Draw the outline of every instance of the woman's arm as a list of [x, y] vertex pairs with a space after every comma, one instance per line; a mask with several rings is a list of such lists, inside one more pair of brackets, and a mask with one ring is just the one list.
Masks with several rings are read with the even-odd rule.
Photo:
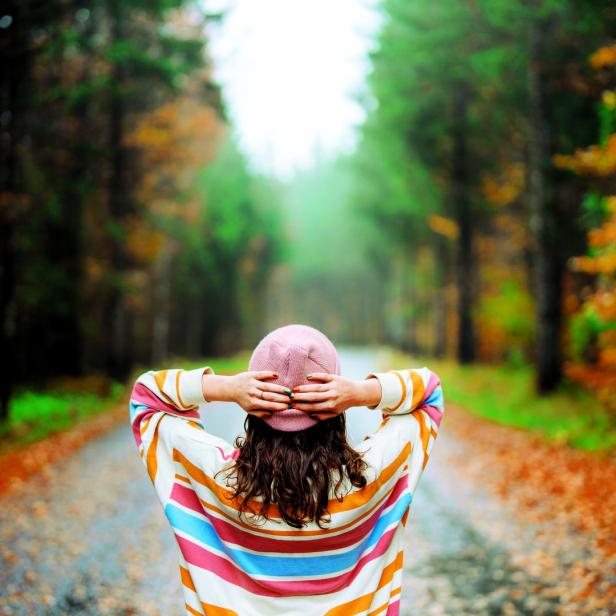
[[335, 416], [354, 406], [366, 406], [374, 408], [382, 400], [382, 388], [379, 378], [368, 378], [361, 380], [350, 379], [342, 376], [325, 373], [315, 373], [307, 376], [312, 383], [295, 387], [293, 391], [293, 408], [309, 412], [319, 419], [327, 419]]
[[292, 392], [288, 388], [267, 381], [270, 379], [279, 377], [276, 373], [269, 371], [251, 371], [229, 376], [209, 374], [204, 373], [201, 380], [203, 395], [206, 401], [235, 402], [248, 413], [261, 417], [269, 416], [273, 412], [287, 409], [291, 401]]
[[192, 457], [193, 461], [205, 471], [218, 468], [219, 463], [232, 455], [233, 447], [222, 439], [208, 433], [200, 420], [199, 406], [212, 401], [229, 401], [237, 403], [250, 413], [260, 414], [288, 408], [289, 398], [284, 387], [266, 381], [275, 376], [270, 372], [246, 372], [231, 376], [215, 375], [209, 366], [193, 370], [172, 369], [159, 371], [148, 371], [138, 377], [133, 388], [130, 401], [130, 416], [133, 434], [143, 461], [159, 495], [163, 498], [173, 481], [173, 459], [176, 448]]
[[312, 413], [320, 419], [330, 418], [353, 406], [365, 406], [381, 412], [383, 420], [377, 432], [367, 439], [364, 449], [370, 449], [371, 463], [378, 467], [385, 466], [404, 449], [412, 450], [413, 480], [416, 484], [428, 460], [444, 411], [442, 388], [438, 376], [426, 367], [417, 369], [397, 370], [381, 373], [371, 373], [362, 382], [335, 375], [323, 374], [310, 375], [318, 383], [300, 386], [294, 389], [294, 407]]

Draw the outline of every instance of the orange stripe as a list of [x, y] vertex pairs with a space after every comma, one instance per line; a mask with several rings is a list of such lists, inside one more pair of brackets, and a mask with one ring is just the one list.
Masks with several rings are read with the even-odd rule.
[[201, 612], [199, 612], [190, 606], [189, 604], [185, 603], [185, 608], [194, 616], [206, 616]]
[[419, 411], [412, 414], [418, 422], [420, 427], [420, 436], [422, 444], [424, 456], [425, 457], [427, 456], [429, 440], [430, 436], [430, 430], [426, 422], [422, 411]]
[[397, 587], [399, 588], [394, 589], [390, 595], [388, 601], [375, 610], [368, 613], [367, 616], [375, 616], [380, 613], [384, 611], [388, 608], [392, 598], [401, 592], [401, 587]]
[[412, 409], [416, 409], [421, 403], [423, 401], [425, 390], [424, 382], [419, 373], [412, 369], [408, 371], [410, 375], [413, 386], [412, 403]]
[[140, 433], [143, 437], [143, 435], [146, 431], [153, 416], [154, 415], [150, 415], [142, 425], [141, 425], [140, 429]]
[[402, 389], [402, 395], [400, 400], [397, 405], [393, 408], [388, 410], [390, 411], [388, 412], [392, 412], [398, 409], [406, 398], [407, 392], [407, 390], [405, 382], [401, 375], [396, 371], [390, 371], [392, 372], [397, 376], [400, 381]]
[[160, 394], [169, 404], [175, 408], [177, 408], [176, 402], [168, 395], [164, 391], [164, 387], [165, 381], [169, 370], [163, 370], [155, 373], [154, 378]]
[[175, 478], [185, 482], [187, 483], [191, 483], [190, 482], [189, 478], [182, 475], [176, 473], [175, 476]]
[[325, 616], [346, 616], [352, 614], [357, 614], [371, 607], [374, 596], [378, 590], [390, 582], [398, 570], [402, 568], [403, 564], [403, 551], [400, 551], [392, 562], [384, 568], [377, 586], [374, 591], [358, 598], [338, 606], [326, 612]]
[[165, 381], [167, 376], [168, 370], [162, 370], [154, 373], [154, 379], [157, 385], [158, 389], [162, 392], [163, 390]]
[[159, 431], [160, 422], [165, 418], [162, 416], [156, 426], [154, 431], [154, 435], [151, 443], [148, 449], [146, 460], [146, 464], [147, 470], [152, 482], [154, 483], [157, 471], [158, 466], [156, 453], [159, 434], [158, 429]]
[[[383, 485], [392, 477], [401, 465], [405, 463], [412, 447], [408, 442], [395, 460], [385, 468], [376, 480], [365, 487], [344, 497], [342, 501], [331, 499], [328, 505], [328, 512], [332, 514], [355, 509], [369, 502]], [[227, 503], [231, 507], [237, 510], [238, 504], [234, 492], [221, 486], [192, 463], [175, 448], [172, 453], [174, 461], [180, 462], [192, 478], [212, 491], [221, 502]], [[280, 518], [279, 508], [275, 505], [270, 505], [267, 511], [267, 518]], [[259, 501], [253, 501], [252, 505], [257, 511], [261, 505]], [[305, 535], [305, 531], [298, 533]]]
[[184, 567], [180, 565], [181, 580], [183, 584], [191, 590], [197, 592], [195, 587], [191, 576], [189, 570]]
[[206, 612], [207, 616], [238, 616], [238, 613], [232, 610], [224, 608], [210, 604], [204, 603], [202, 601], [202, 606]]
[[[386, 493], [379, 498], [372, 507], [358, 517], [343, 525], [317, 530], [282, 531], [250, 526], [240, 523], [241, 528], [254, 531], [258, 534], [262, 534], [276, 536], [315, 536], [328, 534], [342, 531], [348, 528], [359, 524], [365, 518], [375, 511], [390, 494]], [[204, 508], [211, 510], [225, 518], [236, 525], [238, 525], [238, 518], [231, 516], [224, 511], [217, 507], [200, 498], [200, 502]], [[175, 477], [182, 477], [177, 475]]]
[[200, 430], [204, 430], [204, 428], [199, 424], [190, 420], [187, 421], [188, 425], [189, 425]]
[[176, 373], [176, 392], [179, 403], [182, 408], [187, 408], [185, 404], [183, 402], [180, 395], [180, 386], [179, 382], [180, 378], [180, 371], [179, 369]]

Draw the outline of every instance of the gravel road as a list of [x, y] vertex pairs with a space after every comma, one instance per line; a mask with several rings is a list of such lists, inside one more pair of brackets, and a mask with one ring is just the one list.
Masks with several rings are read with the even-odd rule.
[[[85, 446], [82, 450], [30, 481], [24, 488], [3, 499], [0, 514], [0, 615], [135, 615], [180, 616], [183, 605], [171, 531], [139, 459], [128, 426], [128, 422]], [[520, 526], [495, 498], [484, 492], [480, 485], [471, 485], [450, 462], [452, 453], [463, 445], [447, 434], [446, 421], [414, 501], [408, 529], [402, 614], [428, 615], [570, 614], [560, 603], [558, 591], [542, 582], [541, 567], [529, 560], [533, 547], [533, 529]], [[203, 416], [211, 431], [231, 440], [242, 428], [243, 411], [210, 405]], [[345, 350], [340, 354], [344, 374], [361, 378], [376, 367], [377, 359], [370, 350]], [[352, 440], [358, 440], [377, 426], [379, 418], [366, 409], [351, 410], [349, 430]], [[575, 558], [575, 542], [569, 556]]]

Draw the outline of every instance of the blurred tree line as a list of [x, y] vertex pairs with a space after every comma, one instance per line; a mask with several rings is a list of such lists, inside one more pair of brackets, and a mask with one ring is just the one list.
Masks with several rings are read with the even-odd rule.
[[459, 361], [535, 361], [538, 390], [548, 392], [559, 383], [565, 369], [587, 383], [591, 372], [612, 394], [616, 388], [616, 320], [614, 204], [607, 196], [614, 194], [616, 138], [615, 129], [616, 6], [613, 2], [573, 0], [478, 0], [471, 2], [452, 0], [382, 0], [384, 23], [374, 52], [366, 102], [368, 116], [355, 157], [356, 185], [353, 199], [358, 211], [371, 219], [380, 233], [366, 242], [381, 246], [381, 266], [386, 282], [385, 331], [391, 342], [415, 352], [455, 355]]
[[319, 163], [284, 184], [255, 174], [244, 159], [227, 124], [221, 93], [212, 78], [203, 25], [222, 16], [204, 13], [199, 3], [179, 0], [9, 1], [0, 18], [0, 159], [0, 397], [4, 415], [13, 384], [39, 384], [56, 375], [105, 374], [121, 380], [136, 363], [157, 364], [170, 355], [199, 356], [223, 353], [252, 345], [265, 330], [290, 321], [315, 324], [341, 343], [389, 343], [415, 353], [455, 356], [460, 362], [485, 361], [536, 362], [538, 390], [551, 391], [565, 374], [591, 386], [616, 407], [616, 243], [614, 211], [616, 163], [616, 8], [611, 1], [381, 0], [383, 24], [376, 41], [364, 102], [367, 114], [355, 153]]
[[136, 362], [158, 362], [169, 354], [202, 355], [234, 350], [253, 337], [262, 281], [281, 253], [276, 186], [250, 172], [226, 125], [219, 89], [212, 80], [205, 47], [204, 22], [221, 16], [202, 14], [198, 4], [174, 0], [101, 0], [83, 3], [76, 0], [7, 0], [0, 14], [0, 53], [2, 57], [0, 92], [1, 149], [0, 226], [0, 416], [6, 416], [11, 387], [20, 383], [41, 383], [50, 376], [99, 372], [122, 379]]

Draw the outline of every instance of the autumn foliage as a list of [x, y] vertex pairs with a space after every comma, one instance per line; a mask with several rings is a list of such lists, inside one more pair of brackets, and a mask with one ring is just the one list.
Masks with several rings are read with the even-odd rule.
[[[566, 371], [570, 377], [597, 391], [601, 398], [616, 412], [616, 195], [598, 196], [600, 222], [587, 231], [588, 254], [575, 257], [570, 260], [570, 269], [585, 280], [581, 300], [572, 321], [573, 325], [574, 340], [577, 344], [577, 353]], [[599, 189], [609, 190], [614, 188], [613, 183], [616, 176], [616, 133], [606, 134], [601, 143], [578, 150], [571, 156], [557, 155], [554, 159], [555, 165], [591, 179], [600, 180]], [[616, 45], [597, 50], [590, 58], [590, 64], [595, 69], [614, 67], [616, 63]], [[602, 95], [601, 110], [606, 128], [612, 128], [616, 112], [616, 92], [607, 89]]]

